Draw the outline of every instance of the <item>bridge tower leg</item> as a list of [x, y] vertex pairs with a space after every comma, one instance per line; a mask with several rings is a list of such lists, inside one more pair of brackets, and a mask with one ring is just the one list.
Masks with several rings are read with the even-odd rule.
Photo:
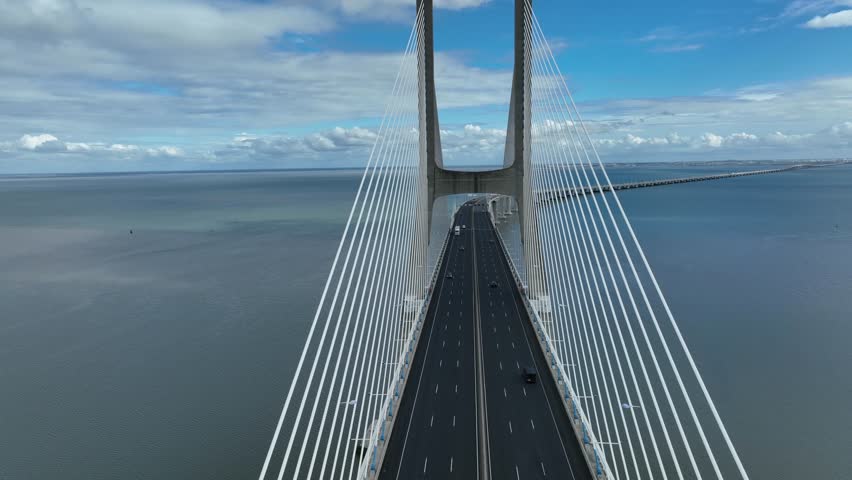
[[[443, 163], [434, 76], [433, 0], [417, 0], [417, 10], [423, 12], [423, 34], [418, 50], [418, 71], [421, 163], [425, 164], [425, 178], [427, 189], [428, 222], [431, 229], [432, 207], [436, 199], [446, 195], [472, 193], [494, 193], [514, 197], [518, 207], [519, 219], [522, 225], [527, 221], [531, 187], [528, 174], [530, 150], [529, 133], [531, 120], [529, 62], [527, 57], [525, 19], [525, 6], [530, 4], [532, 0], [515, 0], [515, 48], [514, 69], [507, 130], [507, 138], [502, 168], [490, 171], [472, 172], [446, 170]], [[522, 228], [522, 241], [525, 242], [526, 230]]]

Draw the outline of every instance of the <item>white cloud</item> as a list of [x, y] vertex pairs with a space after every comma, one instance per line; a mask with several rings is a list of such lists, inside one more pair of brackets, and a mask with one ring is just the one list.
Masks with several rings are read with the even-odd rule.
[[699, 43], [693, 43], [691, 44], [681, 44], [662, 46], [655, 48], [654, 51], [664, 53], [673, 53], [688, 52], [700, 50], [705, 46]]
[[442, 128], [441, 133], [442, 151], [446, 165], [501, 164], [505, 148], [506, 134], [505, 129], [489, 128], [479, 125], [467, 124], [461, 127]]
[[841, 137], [847, 137], [852, 139], [852, 121], [848, 121], [837, 125], [834, 125], [827, 130], [833, 135]]
[[[19, 134], [45, 129], [66, 137], [95, 137], [108, 125], [111, 136], [166, 136], [180, 129], [183, 136], [196, 137], [222, 133], [222, 124], [247, 129], [264, 129], [371, 118], [381, 115], [401, 60], [398, 52], [282, 51], [279, 44], [283, 35], [309, 36], [333, 30], [348, 6], [382, 12], [382, 2], [398, 6], [409, 23], [412, 19], [414, 0], [290, 0], [286, 2], [267, 2], [192, 0], [150, 0], [141, 4], [136, 0], [0, 0], [0, 73], [5, 87], [0, 91], [0, 134]], [[472, 69], [457, 56], [439, 53], [435, 60], [442, 108], [505, 103], [510, 86], [511, 73]], [[478, 0], [440, 1], [436, 7], [469, 8], [485, 3]], [[401, 48], [406, 40], [404, 32], [391, 40]]]
[[694, 136], [709, 132], [753, 130], [753, 133], [766, 133], [775, 131], [808, 132], [816, 128], [826, 128], [849, 120], [852, 109], [852, 77], [835, 77], [794, 84], [757, 85], [732, 91], [715, 91], [699, 96], [683, 97], [624, 99], [585, 103], [578, 106], [587, 118], [605, 119], [610, 122], [625, 122], [615, 130], [650, 132], [657, 135], [675, 131]]
[[[108, 125], [113, 136], [137, 135], [142, 125], [147, 136], [168, 135], [177, 130], [203, 136], [225, 124], [247, 129], [268, 129], [327, 122], [353, 121], [381, 116], [391, 90], [401, 56], [397, 53], [348, 53], [338, 52], [308, 53], [252, 51], [187, 54], [165, 51], [160, 55], [135, 55], [123, 52], [102, 51], [72, 42], [65, 42], [43, 49], [19, 47], [11, 40], [4, 42], [0, 31], [0, 74], [4, 75], [4, 89], [0, 91], [0, 132], [23, 132], [45, 128], [75, 137], [95, 136]], [[511, 72], [471, 68], [456, 56], [439, 53], [436, 57], [436, 80], [440, 105], [444, 108], [459, 108], [506, 104], [511, 84]]]
[[37, 150], [54, 150], [59, 144], [64, 150], [64, 146], [55, 136], [48, 134], [43, 134], [33, 135], [25, 134], [17, 141], [18, 145], [21, 149], [34, 151]]
[[701, 138], [702, 143], [712, 148], [717, 148], [721, 147], [725, 139], [718, 135], [711, 133], [705, 133]]
[[[252, 161], [274, 165], [310, 166], [316, 161], [355, 165], [364, 163], [399, 66], [399, 52], [349, 52], [322, 50], [316, 36], [335, 29], [337, 25], [397, 11], [400, 20], [411, 21], [414, 0], [292, 0], [269, 2], [234, 0], [153, 0], [143, 3], [131, 0], [0, 0], [0, 105], [0, 150], [3, 160], [0, 171], [6, 171], [16, 158], [28, 166], [43, 158], [70, 159], [81, 162], [105, 159], [102, 168], [111, 169], [111, 159], [158, 160], [157, 166], [201, 164], [205, 162]], [[591, 133], [602, 142], [612, 142], [612, 151], [637, 152], [670, 149], [721, 151], [750, 155], [747, 145], [765, 150], [795, 135], [814, 135], [807, 145], [816, 154], [835, 152], [844, 137], [852, 105], [852, 77], [838, 77], [788, 85], [767, 85], [686, 97], [602, 100], [580, 104]], [[512, 71], [473, 68], [462, 54], [437, 53], [436, 83], [444, 135], [445, 157], [457, 163], [501, 158]], [[660, 28], [644, 38], [649, 49], [699, 45], [710, 32], [688, 32]], [[800, 2], [799, 21], [838, 10], [839, 1], [825, 1], [815, 10]], [[480, 0], [436, 0], [436, 8], [473, 8], [486, 3]], [[280, 41], [294, 35], [314, 47], [280, 51]], [[703, 135], [710, 133], [724, 139], [718, 147], [696, 147]], [[298, 126], [299, 135], [244, 134], [234, 138], [234, 132], [291, 131]], [[406, 29], [395, 29], [400, 35], [388, 41], [404, 44]], [[745, 130], [761, 141], [734, 137]], [[791, 155], [811, 152], [790, 148]]]
[[[793, 0], [788, 2], [784, 8], [779, 14], [759, 17], [756, 24], [749, 27], [740, 28], [740, 33], [759, 33], [774, 29], [788, 24], [792, 21], [798, 21], [805, 17], [811, 17], [815, 19], [821, 16], [826, 16], [839, 9], [845, 7], [852, 7], [852, 0]], [[806, 24], [802, 24], [801, 26], [808, 28]]]
[[332, 164], [336, 162], [341, 164], [358, 165], [365, 163], [378, 134], [373, 130], [356, 126], [351, 128], [336, 127], [329, 130], [309, 134], [299, 137], [288, 135], [258, 135], [242, 133], [236, 136], [227, 144], [215, 150], [211, 159], [216, 162], [279, 161], [278, 166], [297, 163], [301, 161], [321, 161], [325, 164]]
[[[619, 136], [600, 136], [593, 133], [593, 140], [607, 161], [642, 161], [679, 158], [684, 155], [697, 157], [717, 155], [721, 158], [763, 159], [812, 157], [816, 148], [828, 148], [829, 156], [844, 156], [852, 145], [852, 121], [840, 123], [818, 132], [788, 133], [773, 131], [763, 134], [740, 131], [729, 133], [705, 132], [693, 135], [672, 131], [659, 135], [644, 135], [629, 132]], [[235, 137], [229, 145], [216, 153], [217, 162], [235, 161], [248, 162], [277, 160], [279, 166], [305, 159], [319, 161], [324, 165], [334, 164], [347, 166], [364, 164], [376, 135], [370, 128], [337, 128], [300, 137], [241, 134]], [[502, 162], [506, 135], [505, 130], [472, 124], [442, 128], [441, 135], [444, 158], [450, 165], [496, 165]], [[548, 122], [545, 130], [557, 139], [565, 137], [573, 125], [566, 122]]]
[[601, 138], [593, 139], [594, 143], [606, 151], [615, 152], [632, 152], [650, 150], [658, 150], [680, 145], [682, 145], [688, 140], [681, 137], [677, 134], [673, 134], [663, 137], [645, 137], [629, 133], [619, 138]]
[[635, 40], [640, 43], [644, 43], [654, 45], [651, 51], [661, 53], [671, 53], [690, 52], [700, 50], [704, 48], [704, 44], [700, 41], [719, 35], [719, 32], [710, 30], [687, 32], [675, 27], [660, 27]]
[[[646, 161], [697, 158], [706, 159], [776, 159], [810, 158], [821, 157], [828, 158], [850, 157], [852, 142], [852, 122], [845, 122], [821, 131], [795, 134], [776, 131], [763, 134], [744, 132], [737, 132], [726, 134], [708, 132], [698, 135], [685, 135], [678, 133], [670, 133], [666, 136], [654, 137], [641, 136], [629, 133], [621, 137], [596, 139], [595, 143], [599, 148], [605, 160], [618, 161]], [[818, 151], [823, 155], [815, 155]]]
[[759, 140], [757, 135], [742, 132], [732, 134], [728, 137], [728, 141], [733, 144], [748, 144]]
[[852, 27], [852, 9], [849, 9], [821, 16], [816, 16], [804, 24], [805, 28], [818, 29], [834, 28], [845, 27]]
[[[325, 3], [337, 8], [348, 16], [359, 17], [370, 19], [380, 19], [402, 21], [412, 21], [414, 14], [415, 0], [326, 0]], [[433, 5], [436, 9], [459, 10], [479, 7], [490, 2], [490, 0], [435, 0]]]
[[491, 0], [436, 0], [434, 4], [436, 8], [442, 8], [456, 10], [470, 8], [475, 8], [483, 5], [489, 2]]
[[25, 134], [14, 142], [0, 142], [0, 153], [24, 155], [31, 159], [32, 154], [44, 157], [67, 156], [80, 157], [95, 160], [108, 157], [118, 158], [169, 157], [181, 157], [184, 153], [180, 148], [166, 145], [143, 148], [137, 145], [127, 144], [108, 144], [101, 142], [86, 143], [82, 142], [66, 142], [51, 134], [43, 133], [39, 134]]
[[759, 102], [772, 100], [778, 97], [778, 93], [743, 93], [737, 96], [740, 99], [748, 101], [754, 101]]
[[134, 0], [111, 0], [107, 2], [95, 0], [0, 0], [0, 30], [22, 42], [31, 42], [45, 45], [73, 39], [120, 50], [148, 51], [174, 47], [187, 51], [232, 49], [260, 45], [283, 33], [315, 33], [330, 30], [334, 25], [333, 19], [328, 15], [313, 8], [297, 5], [236, 3], [219, 5], [197, 0], [145, 0], [144, 5]]
[[93, 150], [92, 146], [86, 143], [74, 142], [65, 142], [66, 149], [70, 152], [89, 152]]
[[179, 157], [183, 155], [183, 151], [177, 147], [169, 146], [161, 146], [154, 148], [149, 148], [145, 150], [148, 155], [152, 156], [175, 157]]
[[816, 12], [821, 12], [834, 7], [852, 4], [849, 0], [793, 0], [784, 9], [780, 16], [782, 18], [794, 18], [812, 14]]
[[[29, 168], [19, 171], [34, 171], [34, 166], [45, 165], [40, 171], [112, 171], [150, 169], [166, 170], [200, 168], [277, 168], [315, 166], [359, 167], [365, 164], [377, 135], [375, 129], [362, 127], [336, 128], [300, 135], [266, 135], [242, 133], [218, 143], [208, 152], [188, 152], [175, 146], [142, 147], [130, 144], [108, 144], [100, 142], [66, 143], [49, 134], [29, 135], [29, 145], [59, 144], [64, 147], [50, 152], [36, 146], [30, 149], [21, 147], [21, 141], [0, 141], [0, 166], [5, 160], [24, 160]], [[738, 131], [727, 133], [708, 131], [697, 134], [688, 134], [672, 130], [661, 134], [644, 134], [637, 132], [618, 132], [625, 129], [636, 129], [635, 125], [592, 135], [604, 161], [660, 161], [671, 160], [836, 158], [849, 157], [852, 152], [852, 121], [845, 121], [818, 131], [791, 133], [776, 131], [761, 133]], [[505, 143], [505, 130], [472, 124], [445, 127], [441, 130], [444, 158], [450, 166], [501, 164]], [[566, 128], [574, 128], [569, 124], [552, 122], [550, 131], [559, 138], [567, 135]]]
[[[359, 166], [365, 163], [378, 136], [376, 130], [362, 127], [343, 128], [337, 127], [328, 130], [299, 136], [285, 135], [259, 135], [244, 133], [237, 135], [226, 145], [214, 152], [214, 162], [276, 162], [277, 166], [291, 165], [306, 161], [318, 162], [324, 166], [330, 165]], [[505, 145], [506, 129], [487, 128], [479, 125], [467, 124], [459, 127], [445, 127], [440, 130], [444, 160], [451, 164], [464, 165], [501, 162]]]
[[104, 149], [114, 152], [131, 152], [139, 150], [139, 147], [135, 145], [113, 144]]
[[338, 147], [356, 147], [369, 146], [373, 145], [377, 137], [376, 133], [370, 130], [356, 126], [349, 129], [337, 127], [323, 134], [324, 137], [330, 140], [332, 144]]
[[[834, 77], [793, 84], [764, 84], [747, 86], [730, 91], [717, 90], [696, 96], [605, 100], [578, 104], [594, 140], [600, 146], [606, 160], [619, 161], [745, 159], [839, 158], [852, 156], [852, 126], [849, 121], [852, 110], [852, 77]], [[548, 131], [559, 131], [564, 123], [549, 125]]]
[[648, 42], [667, 41], [681, 38], [683, 34], [679, 29], [672, 27], [658, 27], [638, 39], [639, 42]]

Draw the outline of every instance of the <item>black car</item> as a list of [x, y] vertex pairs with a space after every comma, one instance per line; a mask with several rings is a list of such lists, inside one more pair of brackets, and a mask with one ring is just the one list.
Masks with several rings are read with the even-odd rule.
[[498, 287], [498, 283], [495, 281], [491, 281], [489, 285], [491, 288], [495, 288]]
[[452, 272], [449, 272], [446, 274], [446, 278], [451, 279], [453, 279], [453, 275]]
[[537, 382], [537, 373], [535, 369], [530, 367], [524, 367], [522, 370], [522, 376], [525, 382], [529, 384], [533, 384]]
[[462, 245], [460, 248], [459, 246], [459, 251], [464, 251], [465, 249]]

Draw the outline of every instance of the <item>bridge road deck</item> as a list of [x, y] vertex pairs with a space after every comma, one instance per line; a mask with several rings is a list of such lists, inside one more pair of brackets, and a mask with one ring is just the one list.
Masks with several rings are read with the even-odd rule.
[[[420, 347], [417, 352], [380, 475], [382, 479], [446, 478], [471, 479], [592, 479], [543, 355], [536, 341], [532, 327], [484, 206], [465, 204], [456, 216], [456, 225], [467, 225], [460, 236], [452, 236], [442, 263], [435, 299], [430, 307]], [[526, 366], [534, 367], [539, 373], [537, 384], [524, 384], [520, 370]], [[447, 270], [453, 273], [454, 279], [446, 279]]]

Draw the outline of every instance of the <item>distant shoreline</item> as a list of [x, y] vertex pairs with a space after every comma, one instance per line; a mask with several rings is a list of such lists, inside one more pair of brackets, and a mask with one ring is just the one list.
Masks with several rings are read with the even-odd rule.
[[[0, 173], [0, 179], [70, 178], [81, 177], [105, 177], [155, 175], [217, 174], [304, 172], [362, 172], [364, 167], [298, 168], [225, 169], [134, 171], [51, 173]], [[604, 163], [608, 167], [631, 168], [658, 167], [746, 166], [755, 165], [789, 165], [804, 164], [839, 165], [852, 163], [852, 159], [808, 159], [786, 160], [738, 160], [700, 161], [668, 161], [646, 162], [618, 162]], [[497, 166], [466, 165], [468, 166], [453, 166], [454, 169], [467, 170], [480, 170]]]

